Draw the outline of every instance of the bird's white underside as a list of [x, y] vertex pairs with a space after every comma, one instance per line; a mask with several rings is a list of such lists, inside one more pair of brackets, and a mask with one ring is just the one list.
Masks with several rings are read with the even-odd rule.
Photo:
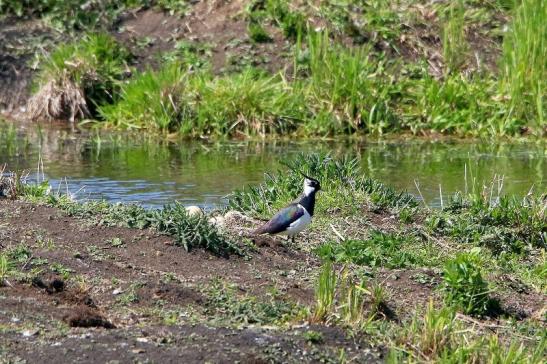
[[311, 222], [312, 218], [310, 214], [308, 212], [303, 206], [299, 204], [298, 207], [303, 209], [304, 211], [304, 215], [289, 225], [289, 226], [285, 231], [280, 233], [281, 234], [291, 236], [295, 235], [304, 230]]

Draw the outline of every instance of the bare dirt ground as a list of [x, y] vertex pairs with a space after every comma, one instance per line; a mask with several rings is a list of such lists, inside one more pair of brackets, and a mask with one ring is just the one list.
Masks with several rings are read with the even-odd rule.
[[[202, 289], [216, 279], [222, 279], [237, 286], [240, 294], [264, 298], [271, 287], [276, 287], [282, 295], [293, 302], [309, 304], [314, 300], [308, 274], [302, 273], [318, 263], [304, 253], [287, 249], [280, 245], [264, 246], [250, 259], [235, 257], [228, 259], [216, 257], [199, 250], [188, 253], [173, 244], [172, 238], [157, 235], [153, 232], [114, 227], [90, 226], [84, 221], [71, 218], [52, 208], [16, 201], [0, 200], [0, 246], [2, 250], [22, 243], [31, 249], [32, 257], [22, 270], [36, 273], [30, 282], [11, 281], [0, 289], [0, 331], [0, 353], [11, 360], [21, 359], [30, 362], [107, 362], [114, 359], [123, 362], [145, 361], [160, 362], [235, 362], [315, 362], [324, 358], [336, 358], [340, 349], [369, 362], [377, 361], [383, 351], [357, 339], [347, 338], [341, 329], [322, 326], [313, 327], [323, 338], [320, 344], [310, 344], [302, 335], [311, 328], [303, 321], [282, 331], [262, 326], [248, 325], [240, 328], [229, 326], [224, 327], [192, 318], [192, 312], [208, 304]], [[176, 323], [166, 324], [156, 310], [178, 310], [183, 313]], [[111, 245], [112, 238], [119, 238], [124, 244], [116, 248]], [[123, 304], [128, 292], [135, 296]], [[44, 265], [35, 264], [47, 261]]]
[[[26, 360], [30, 362], [108, 362], [114, 360], [121, 362], [147, 361], [156, 362], [307, 362], [336, 361], [341, 351], [355, 362], [382, 362], [388, 347], [373, 345], [366, 335], [351, 337], [341, 328], [311, 324], [305, 316], [282, 327], [257, 323], [234, 324], [221, 312], [208, 310], [211, 304], [210, 288], [218, 281], [233, 286], [238, 297], [252, 297], [258, 301], [268, 302], [273, 288], [278, 294], [277, 298], [306, 307], [313, 307], [315, 278], [320, 264], [316, 257], [278, 239], [267, 238], [255, 239], [256, 249], [250, 256], [222, 258], [201, 250], [187, 251], [176, 245], [171, 237], [157, 234], [153, 231], [106, 226], [67, 216], [64, 212], [50, 207], [0, 198], [0, 251], [7, 251], [24, 245], [30, 253], [19, 264], [20, 271], [27, 277], [9, 278], [0, 289], [0, 354], [9, 361]], [[382, 319], [401, 322], [424, 310], [431, 298], [440, 305], [437, 289], [440, 279], [440, 271], [432, 269], [385, 270], [379, 271], [373, 280], [385, 287], [387, 297]], [[530, 291], [509, 290], [498, 296], [501, 306], [500, 313], [518, 320], [538, 319], [545, 307], [544, 296]], [[305, 335], [310, 331], [321, 333], [320, 342], [311, 342]], [[485, 325], [497, 325], [497, 317], [484, 320]]]

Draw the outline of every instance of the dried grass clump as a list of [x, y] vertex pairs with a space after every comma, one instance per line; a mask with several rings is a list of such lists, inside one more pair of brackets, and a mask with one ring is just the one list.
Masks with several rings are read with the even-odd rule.
[[29, 101], [28, 108], [30, 116], [33, 120], [68, 120], [72, 123], [77, 119], [82, 119], [90, 116], [85, 96], [84, 90], [81, 88], [64, 73], [62, 77], [58, 79], [53, 79], [44, 84], [39, 90]]
[[40, 63], [40, 71], [35, 80], [37, 92], [29, 101], [28, 108], [31, 118], [35, 120], [66, 120], [73, 122], [77, 119], [97, 117], [97, 107], [115, 102], [119, 91], [119, 83], [130, 73], [127, 64], [131, 54], [108, 34], [90, 34], [71, 44], [62, 44], [50, 54], [44, 56]]

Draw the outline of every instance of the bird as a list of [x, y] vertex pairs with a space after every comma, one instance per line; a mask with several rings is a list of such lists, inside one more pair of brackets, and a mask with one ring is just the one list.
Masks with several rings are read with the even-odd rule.
[[302, 231], [311, 223], [314, 212], [316, 194], [321, 188], [320, 184], [318, 180], [303, 174], [305, 178], [303, 186], [303, 193], [293, 202], [278, 212], [266, 223], [252, 232], [256, 235], [267, 234], [273, 235], [278, 234], [287, 235], [294, 244], [296, 234]]

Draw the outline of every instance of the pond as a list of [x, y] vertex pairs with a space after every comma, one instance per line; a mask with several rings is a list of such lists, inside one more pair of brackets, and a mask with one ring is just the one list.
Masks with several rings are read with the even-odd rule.
[[0, 168], [5, 163], [11, 171], [28, 171], [30, 179], [36, 179], [37, 166], [43, 163], [43, 173], [55, 189], [74, 194], [79, 199], [104, 199], [114, 202], [137, 202], [147, 207], [160, 207], [175, 200], [187, 205], [195, 204], [210, 208], [225, 205], [227, 193], [246, 185], [261, 183], [264, 174], [282, 168], [280, 161], [296, 156], [300, 153], [329, 152], [335, 155], [347, 154], [360, 160], [363, 173], [398, 189], [407, 190], [432, 207], [438, 207], [448, 196], [459, 190], [470, 189], [473, 182], [479, 186], [503, 183], [503, 193], [523, 196], [531, 190], [543, 192], [547, 187], [547, 155], [545, 142], [519, 143], [464, 142], [445, 141], [437, 142], [412, 139], [395, 141], [328, 141], [306, 140], [260, 141], [223, 141], [219, 142], [174, 140], [162, 140], [157, 137], [107, 132], [73, 131], [58, 127], [27, 125], [16, 127], [12, 124], [0, 123]]

